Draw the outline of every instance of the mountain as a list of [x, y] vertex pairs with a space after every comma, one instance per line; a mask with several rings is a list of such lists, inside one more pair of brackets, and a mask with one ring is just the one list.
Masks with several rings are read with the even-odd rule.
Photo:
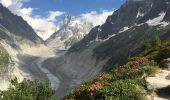
[[61, 48], [66, 49], [73, 45], [75, 43], [79, 41], [90, 31], [93, 26], [91, 23], [88, 23], [80, 18], [81, 17], [70, 16], [66, 15], [63, 19], [64, 20], [60, 23], [59, 28], [59, 30], [53, 34], [50, 38], [46, 40], [46, 43], [51, 46], [53, 46], [57, 48]]
[[87, 48], [91, 48], [93, 45], [98, 44], [91, 52], [93, 52], [93, 57], [94, 57], [98, 60], [102, 60], [106, 58], [109, 58], [109, 62], [112, 62], [112, 64], [119, 64], [123, 62], [127, 59], [128, 56], [131, 56], [137, 53], [139, 49], [138, 48], [144, 39], [147, 38], [152, 40], [156, 35], [160, 36], [162, 39], [166, 39], [170, 37], [168, 37], [164, 36], [169, 34], [170, 26], [170, 1], [168, 0], [127, 0], [118, 10], [113, 13], [113, 15], [109, 16], [106, 21], [105, 24], [96, 27], [91, 30], [89, 34], [85, 36], [82, 40], [74, 45], [69, 49], [68, 54], [74, 53], [78, 52], [77, 53], [85, 51]]
[[[37, 35], [29, 24], [25, 21], [24, 21], [22, 17], [15, 15], [12, 13], [6, 8], [0, 4], [0, 90], [5, 90], [9, 88], [10, 83], [11, 79], [17, 78], [20, 83], [24, 78], [27, 79], [32, 79], [39, 75], [36, 74], [38, 73], [42, 73], [41, 76], [44, 80], [46, 78], [42, 76], [43, 72], [39, 71], [39, 70], [36, 65], [37, 64], [33, 65], [33, 68], [30, 67], [35, 61], [36, 58], [43, 55], [48, 55], [53, 54], [53, 52], [49, 50], [49, 48], [45, 46], [44, 41], [40, 38]], [[32, 75], [34, 75], [34, 76], [30, 78], [28, 77]], [[30, 60], [26, 60], [28, 59], [32, 59]], [[27, 59], [23, 59], [26, 58], [28, 58]], [[39, 72], [34, 72], [37, 71]], [[36, 79], [39, 80], [41, 79]]]
[[43, 42], [41, 41], [43, 40], [39, 38], [34, 31], [31, 26], [29, 26], [27, 22], [23, 20], [23, 18], [19, 16], [15, 15], [12, 13], [6, 8], [1, 4], [0, 5], [0, 39], [4, 40], [5, 41], [9, 44], [11, 45], [22, 44], [26, 43], [27, 44], [35, 44]]
[[159, 36], [162, 40], [166, 40], [170, 39], [170, 0], [127, 0], [123, 5], [110, 16], [108, 16], [107, 20], [103, 25], [94, 27], [83, 39], [76, 43], [72, 46], [70, 48], [64, 56], [60, 58], [56, 58], [52, 59], [51, 63], [48, 64], [46, 68], [48, 69], [56, 75], [60, 75], [66, 79], [63, 83], [60, 84], [58, 91], [58, 95], [62, 97], [63, 96], [74, 88], [82, 82], [86, 81], [86, 80], [94, 78], [97, 74], [103, 70], [105, 70], [114, 65], [119, 64], [121, 65], [125, 63], [129, 57], [137, 55], [144, 40], [147, 39], [151, 41], [156, 37], [154, 36]]

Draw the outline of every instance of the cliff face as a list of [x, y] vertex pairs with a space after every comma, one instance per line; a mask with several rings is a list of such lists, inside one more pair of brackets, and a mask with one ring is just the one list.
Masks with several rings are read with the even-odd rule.
[[11, 42], [17, 42], [24, 43], [24, 41], [28, 43], [28, 41], [33, 44], [39, 43], [43, 41], [38, 37], [34, 31], [31, 26], [29, 26], [27, 22], [22, 19], [22, 17], [15, 15], [12, 13], [6, 8], [1, 5], [3, 4], [0, 4], [0, 31], [1, 35], [0, 33], [0, 38], [6, 41]]
[[98, 45], [90, 52], [93, 52], [93, 57], [94, 57], [99, 60], [104, 59], [109, 57], [111, 59], [107, 62], [113, 62], [114, 64], [119, 63], [117, 64], [124, 62], [128, 56], [130, 56], [136, 54], [138, 50], [137, 48], [140, 46], [143, 39], [148, 38], [151, 40], [157, 35], [158, 35], [163, 39], [168, 39], [169, 30], [170, 24], [169, 26], [170, 18], [169, 10], [170, 8], [170, 1], [168, 0], [138, 0], [140, 1], [132, 0], [127, 0], [121, 7], [110, 16], [107, 19], [105, 23], [101, 26], [94, 27], [80, 42], [74, 45], [69, 49], [68, 54], [81, 52], [88, 48], [90, 48], [92, 44], [96, 44], [100, 43], [100, 45]]
[[63, 49], [67, 49], [73, 45], [75, 43], [81, 40], [91, 29], [93, 25], [91, 24], [93, 23], [89, 23], [79, 17], [71, 16], [65, 16], [63, 20], [60, 24], [59, 26], [60, 26], [58, 31], [53, 34], [50, 38], [46, 40], [46, 44], [52, 47], [54, 47], [58, 49], [60, 48]]
[[45, 45], [43, 43], [42, 39], [37, 36], [37, 35], [32, 28], [32, 27], [27, 24], [27, 22], [22, 19], [22, 17], [15, 15], [12, 13], [6, 8], [0, 4], [0, 87], [1, 85], [0, 90], [6, 90], [9, 86], [11, 78], [12, 79], [16, 77], [17, 77], [19, 81], [23, 80], [23, 78], [27, 78], [23, 76], [24, 73], [19, 64], [20, 64], [21, 60], [18, 57], [19, 54], [24, 53], [22, 54], [33, 55], [39, 55], [36, 53], [42, 54], [42, 52], [44, 52], [43, 54], [45, 54], [46, 51], [50, 51], [48, 50], [44, 51], [44, 47], [46, 49]]

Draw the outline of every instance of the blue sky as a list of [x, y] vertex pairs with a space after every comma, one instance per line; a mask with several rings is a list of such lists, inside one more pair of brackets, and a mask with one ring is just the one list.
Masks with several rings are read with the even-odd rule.
[[103, 9], [110, 10], [119, 8], [120, 6], [124, 1], [122, 0], [31, 0], [28, 2], [24, 3], [24, 7], [27, 7], [38, 8], [36, 12], [33, 14], [47, 15], [45, 14], [49, 11], [59, 10], [57, 11], [63, 11], [70, 15], [78, 16], [82, 13], [86, 13], [92, 11], [99, 11]]
[[46, 39], [60, 28], [58, 24], [62, 21], [64, 15], [78, 16], [82, 20], [92, 24], [94, 26], [98, 25], [102, 25], [105, 21], [107, 17], [113, 13], [115, 9], [117, 9], [126, 1], [124, 0], [0, 0], [0, 4], [1, 3], [6, 7], [13, 13], [17, 15], [22, 17], [35, 31], [38, 35], [44, 39]]

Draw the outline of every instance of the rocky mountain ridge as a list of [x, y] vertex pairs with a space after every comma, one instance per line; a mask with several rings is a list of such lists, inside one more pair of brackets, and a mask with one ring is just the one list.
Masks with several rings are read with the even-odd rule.
[[15, 15], [11, 12], [5, 7], [1, 4], [0, 5], [0, 34], [1, 32], [0, 36], [1, 40], [7, 41], [5, 42], [13, 46], [16, 45], [25, 44], [23, 43], [27, 44], [32, 45], [43, 43], [41, 38], [39, 38], [37, 34], [34, 31], [30, 25], [25, 21], [24, 21], [22, 17]]
[[71, 16], [67, 15], [64, 16], [66, 17], [64, 17], [62, 22], [59, 25], [59, 30], [55, 33], [48, 39], [46, 40], [46, 44], [52, 46], [57, 47], [55, 48], [60, 48], [67, 49], [75, 43], [81, 40], [89, 31], [93, 26], [92, 23], [88, 23], [80, 18], [80, 17]]
[[[35, 64], [32, 69], [29, 67], [25, 67], [27, 62], [32, 63], [29, 61], [21, 61], [25, 59], [21, 57], [19, 57], [24, 55], [26, 56], [31, 55], [33, 56], [29, 58], [32, 59], [38, 57], [36, 56], [48, 55], [53, 54], [53, 52], [45, 46], [44, 41], [36, 34], [31, 26], [25, 21], [24, 21], [22, 17], [15, 15], [8, 9], [1, 4], [0, 5], [0, 52], [1, 50], [0, 59], [0, 86], [1, 84], [0, 90], [5, 90], [9, 87], [10, 83], [10, 80], [16, 77], [20, 83], [24, 78], [29, 79], [29, 77], [34, 73], [31, 73], [32, 70], [35, 71]], [[29, 70], [25, 68], [29, 68], [31, 69]], [[40, 71], [39, 71], [39, 73], [44, 73]], [[4, 71], [5, 69], [5, 73]]]
[[[163, 38], [169, 38], [163, 35], [167, 35], [169, 30], [170, 17], [169, 13], [170, 5], [170, 1], [168, 0], [145, 0], [139, 1], [127, 0], [118, 10], [113, 13], [113, 15], [109, 16], [104, 24], [96, 27], [91, 30], [88, 35], [87, 35], [79, 42], [74, 45], [69, 49], [68, 54], [72, 53], [81, 52], [85, 50], [86, 48], [90, 48], [91, 44], [101, 43], [101, 44], [97, 46], [92, 50], [93, 54], [94, 57], [98, 59], [104, 59], [108, 57], [112, 58], [110, 60], [114, 63], [119, 63], [124, 62], [128, 55], [129, 56], [134, 55], [143, 40], [143, 39], [148, 38], [152, 39], [153, 38], [157, 35]], [[121, 59], [113, 59], [119, 57]]]

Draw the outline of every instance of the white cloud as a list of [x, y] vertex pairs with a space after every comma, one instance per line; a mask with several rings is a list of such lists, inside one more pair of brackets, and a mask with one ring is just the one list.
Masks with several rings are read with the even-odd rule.
[[43, 17], [39, 15], [33, 16], [32, 14], [36, 8], [30, 8], [32, 7], [26, 8], [24, 8], [23, 5], [24, 2], [28, 2], [30, 0], [0, 0], [0, 4], [1, 3], [6, 7], [12, 12], [15, 14], [16, 14], [23, 17], [23, 19], [27, 21], [29, 25], [31, 25], [38, 35], [45, 40], [46, 39], [58, 29], [57, 25], [55, 24], [56, 22], [56, 17], [60, 16], [64, 14], [64, 12], [58, 11], [49, 11], [49, 13], [47, 17]]
[[56, 16], [60, 16], [64, 14], [64, 12], [56, 11], [50, 11], [49, 14], [50, 12], [48, 19], [50, 21], [56, 21]]
[[82, 18], [83, 19], [87, 22], [92, 23], [93, 23], [94, 26], [98, 25], [102, 25], [104, 23], [108, 16], [112, 14], [113, 12], [114, 11], [103, 10], [100, 12], [92, 11], [89, 13], [85, 13], [80, 15]]
[[32, 14], [34, 9], [32, 8], [23, 8], [19, 11], [24, 15], [30, 16]]
[[28, 2], [30, 0], [0, 0], [0, 4], [1, 2], [2, 4], [3, 5], [9, 9], [15, 14], [16, 14], [20, 15], [21, 13], [20, 14], [20, 10], [22, 7], [24, 2]]
[[29, 15], [30, 13], [29, 9], [26, 11], [23, 12], [28, 12], [24, 14], [26, 15], [23, 15], [23, 17], [36, 31], [38, 35], [44, 39], [44, 40], [48, 38], [57, 30], [58, 30], [58, 26], [54, 23], [56, 23], [56, 17], [58, 16], [62, 16], [60, 15], [64, 14], [64, 12], [54, 11], [50, 11], [48, 17], [35, 16], [31, 16]]

